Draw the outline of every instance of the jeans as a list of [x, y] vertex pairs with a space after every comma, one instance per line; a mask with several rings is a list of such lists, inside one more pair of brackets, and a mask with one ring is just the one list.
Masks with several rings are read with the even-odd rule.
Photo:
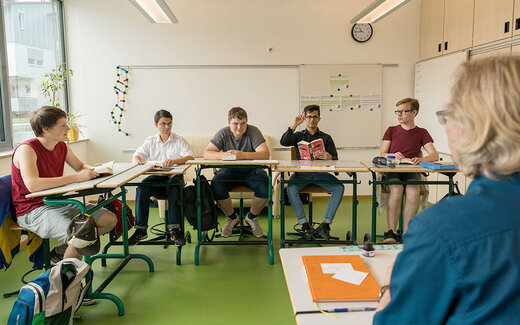
[[221, 168], [215, 173], [212, 182], [212, 188], [215, 200], [220, 201], [229, 198], [229, 191], [235, 187], [241, 185], [245, 185], [254, 191], [254, 197], [268, 199], [268, 185], [269, 179], [265, 170], [260, 168], [250, 169], [243, 169]]
[[[179, 201], [180, 192], [178, 185], [174, 185], [170, 186], [138, 186], [136, 192], [136, 202], [135, 206], [136, 214], [136, 229], [147, 229], [148, 225], [150, 198], [152, 196], [167, 196], [168, 204], [168, 213], [166, 222], [168, 229], [178, 228], [180, 227], [181, 217]], [[166, 175], [151, 175], [143, 180], [143, 182], [164, 183], [177, 183], [182, 181], [182, 175], [177, 175], [174, 177], [170, 178]]]
[[[317, 183], [317, 185], [332, 192], [332, 196], [329, 200], [323, 223], [331, 223], [342, 200], [344, 189], [344, 185], [339, 183], [329, 184]], [[300, 184], [288, 184], [287, 189], [289, 200], [298, 219], [298, 223], [301, 224], [308, 222], [300, 197], [298, 193], [299, 191], [309, 184], [298, 183]], [[317, 172], [315, 173], [294, 173], [290, 178], [290, 180], [301, 181], [313, 181], [324, 180], [331, 181], [338, 180], [333, 174]]]

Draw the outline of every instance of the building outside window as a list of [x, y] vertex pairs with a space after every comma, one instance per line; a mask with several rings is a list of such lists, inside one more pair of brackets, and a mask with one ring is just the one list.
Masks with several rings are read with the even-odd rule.
[[[34, 136], [28, 121], [29, 112], [43, 105], [49, 104], [41, 93], [42, 74], [49, 71], [65, 61], [63, 36], [62, 5], [60, 0], [0, 0], [3, 6], [4, 44], [8, 74], [9, 86], [2, 84], [4, 98], [4, 102], [9, 101], [10, 107], [10, 121], [5, 120], [3, 124], [10, 123], [12, 131], [12, 146], [16, 147], [20, 143]], [[61, 108], [67, 111], [67, 98], [66, 91], [57, 97]], [[9, 109], [5, 104], [2, 108], [3, 112]], [[8, 134], [9, 125], [3, 131]], [[11, 89], [8, 95], [6, 89]], [[8, 140], [9, 134], [4, 137]]]

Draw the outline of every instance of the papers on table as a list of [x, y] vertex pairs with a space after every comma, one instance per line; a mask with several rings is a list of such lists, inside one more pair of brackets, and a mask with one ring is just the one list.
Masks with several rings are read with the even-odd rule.
[[345, 282], [350, 283], [356, 285], [360, 285], [369, 273], [354, 270], [351, 263], [321, 263], [321, 267], [324, 274], [334, 274], [332, 278]]

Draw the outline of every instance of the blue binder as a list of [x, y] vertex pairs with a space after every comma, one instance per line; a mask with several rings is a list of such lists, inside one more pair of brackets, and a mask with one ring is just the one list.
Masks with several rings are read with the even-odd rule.
[[433, 170], [457, 170], [458, 168], [456, 165], [452, 164], [448, 164], [433, 162], [421, 162], [420, 165], [422, 167]]

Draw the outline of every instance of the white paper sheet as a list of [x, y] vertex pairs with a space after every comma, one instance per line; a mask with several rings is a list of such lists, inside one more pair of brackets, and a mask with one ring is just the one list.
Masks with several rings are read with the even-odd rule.
[[322, 270], [324, 274], [334, 274], [342, 270], [353, 270], [351, 263], [321, 263]]
[[353, 270], [349, 270], [343, 269], [339, 271], [332, 278], [336, 279], [349, 283], [356, 285], [360, 285], [366, 277], [369, 274], [367, 273]]

